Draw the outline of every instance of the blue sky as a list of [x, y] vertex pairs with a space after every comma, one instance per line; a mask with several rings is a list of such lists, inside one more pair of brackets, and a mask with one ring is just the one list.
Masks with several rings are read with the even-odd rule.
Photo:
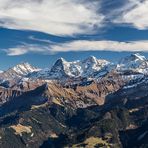
[[0, 69], [3, 70], [22, 62], [28, 62], [36, 66], [43, 67], [50, 67], [56, 59], [62, 57], [70, 61], [72, 60], [83, 59], [91, 55], [93, 55], [99, 58], [104, 58], [113, 61], [115, 61], [122, 57], [134, 52], [139, 52], [148, 57], [148, 8], [148, 0], [94, 0], [90, 1], [86, 0], [39, 0], [35, 1], [31, 0], [0, 0], [0, 57], [1, 61], [0, 65]]

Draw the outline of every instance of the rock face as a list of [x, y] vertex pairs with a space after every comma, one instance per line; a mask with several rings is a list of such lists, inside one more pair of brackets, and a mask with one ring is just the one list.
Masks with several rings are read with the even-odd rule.
[[11, 99], [12, 99], [22, 94], [22, 91], [17, 90], [13, 89], [15, 90], [11, 89], [2, 87], [0, 87], [0, 105], [10, 100]]
[[133, 54], [122, 59], [116, 64], [114, 64], [105, 60], [99, 60], [92, 56], [84, 60], [80, 61], [68, 62], [62, 58], [57, 60], [51, 69], [45, 69], [41, 70], [26, 63], [18, 65], [4, 72], [0, 73], [0, 147], [11, 148], [9, 147], [20, 148], [26, 147], [35, 148], [40, 148], [52, 147], [50, 148], [75, 147], [123, 147], [127, 148], [130, 147], [147, 147], [148, 129], [147, 130], [148, 118], [148, 92], [147, 59], [139, 54]]

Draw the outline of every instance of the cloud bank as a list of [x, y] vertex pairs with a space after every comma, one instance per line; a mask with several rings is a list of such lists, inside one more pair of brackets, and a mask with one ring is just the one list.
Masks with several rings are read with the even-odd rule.
[[98, 13], [99, 6], [99, 2], [92, 0], [91, 2], [82, 0], [29, 0], [0, 0], [0, 26], [12, 29], [17, 29], [22, 30], [24, 29], [29, 30], [33, 30], [51, 34], [58, 35], [66, 35], [85, 34], [89, 34], [94, 32], [94, 28], [99, 27], [100, 27], [103, 21], [104, 17], [103, 15]]
[[148, 40], [144, 41], [137, 41], [127, 42], [109, 41], [106, 40], [102, 41], [95, 41], [81, 40], [77, 40], [79, 41], [74, 41], [60, 44], [50, 45], [49, 46], [33, 45], [27, 44], [19, 46], [13, 48], [5, 49], [4, 51], [10, 56], [16, 56], [26, 54], [31, 52], [35, 53], [48, 54], [53, 54], [57, 52], [61, 52], [78, 51], [113, 51], [120, 52], [124, 51], [131, 52], [140, 52], [138, 51], [148, 52]]
[[148, 50], [148, 40], [144, 41], [136, 41], [126, 42], [110, 41], [106, 40], [102, 41], [92, 41], [82, 40], [78, 40], [80, 41], [75, 41], [62, 44], [56, 45], [51, 46], [51, 50], [56, 52], [60, 52], [75, 51], [98, 51], [102, 50], [111, 51], [132, 51], [130, 52], [139, 51], [143, 51], [147, 52]]
[[[104, 0], [90, 0], [92, 1], [86, 0], [30, 0], [0, 0], [0, 27], [22, 30], [32, 30], [60, 36], [66, 35], [71, 36], [77, 34], [92, 34], [98, 32], [98, 27], [106, 27], [109, 22], [122, 25], [123, 24], [131, 25], [138, 29], [148, 29], [148, 0], [125, 0], [125, 5], [113, 9], [106, 14], [103, 14], [101, 11], [102, 6], [101, 3]], [[120, 2], [110, 1], [104, 1], [106, 6], [112, 3], [116, 4]], [[103, 9], [109, 9], [108, 7]]]

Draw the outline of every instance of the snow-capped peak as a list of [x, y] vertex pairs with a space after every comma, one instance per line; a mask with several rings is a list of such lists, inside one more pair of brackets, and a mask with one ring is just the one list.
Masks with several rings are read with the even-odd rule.
[[81, 65], [83, 70], [83, 74], [81, 75], [85, 76], [89, 76], [93, 74], [94, 72], [98, 72], [104, 70], [105, 67], [111, 63], [105, 60], [95, 58], [97, 57], [91, 56], [89, 57], [81, 62]]
[[51, 69], [50, 73], [52, 77], [56, 78], [56, 77], [60, 78], [58, 77], [63, 77], [67, 76], [72, 77], [79, 77], [79, 76], [83, 77], [87, 77], [91, 75], [92, 75], [92, 73], [99, 71], [101, 71], [105, 66], [109, 64], [109, 62], [105, 60], [99, 60], [95, 57], [93, 56], [91, 56], [81, 61], [77, 61], [69, 62], [62, 58], [58, 59], [55, 63]]
[[60, 71], [64, 69], [64, 65], [68, 64], [67, 63], [67, 61], [65, 59], [61, 58], [57, 60], [51, 69], [51, 71]]
[[139, 53], [136, 53], [131, 55], [131, 56], [136, 57], [134, 58], [142, 61], [146, 60], [145, 56], [140, 55]]
[[63, 58], [62, 57], [57, 60], [57, 61], [66, 62], [68, 62]]
[[17, 74], [22, 75], [26, 75], [32, 72], [40, 70], [32, 66], [28, 63], [26, 62], [27, 63], [23, 63], [19, 64], [12, 68], [12, 70], [14, 70]]
[[138, 53], [134, 54], [131, 54], [131, 55], [124, 58], [119, 61], [119, 64], [117, 64], [117, 69], [122, 71], [127, 70], [132, 70], [136, 72], [145, 73], [148, 71], [148, 62], [146, 58]]
[[93, 77], [94, 73], [98, 72], [97, 73], [97, 74], [101, 72], [102, 74], [108, 72], [109, 69], [106, 67], [111, 63], [105, 60], [100, 60], [93, 56], [91, 56], [81, 61], [80, 60], [69, 62], [62, 58], [58, 59], [55, 63], [51, 68], [51, 69], [42, 70], [38, 72], [32, 74], [32, 77], [37, 78], [54, 79], [58, 79], [72, 77], [70, 78], [75, 77]]
[[89, 57], [83, 60], [74, 61], [70, 62], [62, 58], [58, 59], [53, 66], [52, 66], [50, 70], [49, 68], [45, 69], [32, 73], [33, 74], [29, 76], [31, 76], [34, 78], [53, 79], [72, 78], [76, 78], [80, 77], [85, 78], [99, 78], [114, 69], [115, 70], [122, 72], [127, 72], [127, 71], [145, 74], [146, 73], [148, 73], [148, 62], [146, 58], [137, 53], [136, 54], [132, 54], [120, 60], [121, 61], [117, 64], [110, 63], [109, 61], [101, 59], [97, 59], [96, 57], [92, 56]]
[[51, 77], [55, 77], [53, 78], [59, 77], [57, 78], [61, 77], [70, 76], [75, 76], [75, 72], [78, 71], [77, 67], [78, 61], [70, 62], [69, 62], [62, 58], [58, 59], [52, 67], [50, 71], [50, 73]]
[[97, 58], [93, 56], [90, 56], [84, 60], [83, 63], [89, 62], [92, 63], [97, 63]]
[[60, 58], [56, 61], [54, 65], [62, 65], [67, 62], [64, 58], [60, 57], [62, 58]]
[[17, 80], [24, 78], [28, 76], [28, 74], [32, 73], [36, 71], [37, 71], [41, 70], [32, 66], [28, 63], [22, 63], [20, 64], [19, 64], [11, 68], [10, 68], [7, 70], [1, 73], [0, 74], [0, 80], [5, 80], [3, 81], [12, 80], [14, 81]]
[[135, 62], [141, 62], [146, 61], [146, 58], [138, 53], [134, 54], [131, 54], [131, 55], [121, 59], [122, 60], [118, 63], [120, 64], [124, 64], [133, 62], [137, 63]]

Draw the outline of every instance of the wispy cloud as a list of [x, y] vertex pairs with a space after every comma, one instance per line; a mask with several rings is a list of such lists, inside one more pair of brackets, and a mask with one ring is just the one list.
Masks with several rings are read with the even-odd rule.
[[33, 36], [29, 36], [28, 39], [39, 42], [51, 44], [55, 42], [49, 41], [51, 40], [37, 38]]
[[113, 22], [116, 23], [122, 24], [122, 23], [131, 25], [132, 26], [140, 30], [148, 29], [148, 14], [147, 16], [148, 12], [148, 0], [129, 0], [127, 4], [128, 5], [126, 5], [121, 9], [119, 14], [122, 13], [122, 14], [117, 16], [117, 18], [114, 18]]
[[117, 52], [124, 51], [141, 51], [148, 52], [148, 40], [144, 41], [136, 41], [126, 42], [110, 41], [106, 40], [102, 41], [92, 41], [82, 40], [78, 40], [80, 41], [76, 41], [60, 44], [51, 46], [51, 50], [54, 52], [59, 52], [76, 51], [92, 51], [90, 50], [98, 51], [102, 50], [111, 51], [119, 51]]
[[6, 49], [4, 50], [8, 56], [16, 56], [26, 54], [31, 52], [35, 53], [46, 54], [53, 54], [59, 52], [79, 51], [114, 51], [119, 52], [123, 51], [138, 52], [148, 52], [148, 40], [142, 41], [121, 42], [115, 41], [105, 41], [107, 40], [101, 41], [95, 41], [81, 40], [77, 40], [79, 41], [74, 41], [60, 44], [56, 44], [47, 46], [39, 45], [34, 45], [26, 44], [12, 48]]
[[23, 45], [18, 45], [18, 46], [6, 49], [3, 49], [4, 52], [9, 56], [16, 56], [23, 55], [29, 53], [39, 53], [44, 54], [48, 52], [49, 54], [49, 50], [50, 51], [48, 46], [39, 45], [29, 44], [25, 44]]
[[0, 0], [0, 25], [1, 27], [5, 27], [13, 29], [23, 29], [39, 31], [51, 34], [58, 35], [64, 35], [85, 34], [94, 33], [94, 28], [99, 27], [100, 27], [103, 21], [104, 17], [102, 14], [98, 13], [99, 6], [99, 2], [98, 2], [94, 0], [91, 1], [77, 0], [27, 0]]

